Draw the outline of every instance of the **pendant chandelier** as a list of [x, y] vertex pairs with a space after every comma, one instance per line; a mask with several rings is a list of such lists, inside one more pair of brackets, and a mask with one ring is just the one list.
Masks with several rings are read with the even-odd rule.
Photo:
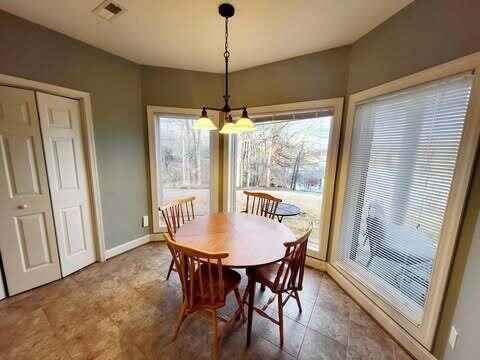
[[[212, 110], [224, 112], [224, 124], [220, 132], [222, 134], [234, 134], [244, 132], [255, 131], [255, 125], [248, 116], [247, 107], [234, 108], [232, 109], [229, 104], [230, 94], [229, 96], [228, 77], [228, 65], [230, 54], [228, 47], [228, 19], [233, 16], [235, 11], [234, 7], [231, 4], [225, 3], [219, 6], [219, 14], [225, 18], [225, 49], [224, 53], [225, 65], [225, 94], [223, 95], [224, 103], [223, 108], [216, 108], [204, 106], [201, 113], [201, 117], [194, 124], [193, 129], [200, 130], [216, 130], [217, 128], [208, 116], [207, 110]], [[234, 123], [231, 113], [231, 111], [242, 110], [242, 116]]]

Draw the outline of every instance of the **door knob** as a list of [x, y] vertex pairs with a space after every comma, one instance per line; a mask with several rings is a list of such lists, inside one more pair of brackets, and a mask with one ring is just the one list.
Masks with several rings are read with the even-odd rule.
[[19, 209], [27, 209], [28, 207], [28, 205], [26, 204], [21, 204], [23, 205], [19, 205], [18, 208]]

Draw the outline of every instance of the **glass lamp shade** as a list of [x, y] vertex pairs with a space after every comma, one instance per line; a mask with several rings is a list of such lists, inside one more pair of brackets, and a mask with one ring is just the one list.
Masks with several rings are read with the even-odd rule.
[[224, 134], [234, 134], [238, 133], [238, 130], [233, 122], [226, 122], [223, 126], [219, 133]]
[[236, 128], [238, 132], [246, 132], [255, 131], [256, 129], [254, 124], [251, 119], [242, 116], [235, 124], [235, 128]]
[[217, 128], [215, 125], [208, 117], [203, 116], [196, 120], [196, 121], [192, 128], [195, 130], [216, 130]]

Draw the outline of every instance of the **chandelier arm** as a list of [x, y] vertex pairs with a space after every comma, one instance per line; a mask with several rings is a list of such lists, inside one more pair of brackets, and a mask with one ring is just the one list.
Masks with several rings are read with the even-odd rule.
[[205, 106], [204, 109], [209, 110], [219, 111], [223, 111], [223, 108], [217, 108]]

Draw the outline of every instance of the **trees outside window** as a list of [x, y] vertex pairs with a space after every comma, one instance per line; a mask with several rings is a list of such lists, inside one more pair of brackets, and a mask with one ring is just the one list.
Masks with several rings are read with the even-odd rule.
[[[236, 136], [237, 147], [236, 160], [236, 207], [238, 211], [245, 207], [244, 201], [243, 190], [257, 190], [267, 192], [299, 207], [303, 212], [298, 216], [283, 220], [295, 231], [301, 232], [310, 220], [319, 225], [319, 216], [321, 212], [322, 198], [332, 116], [319, 116], [315, 112], [301, 119], [296, 119], [293, 115], [284, 120], [262, 121], [261, 117], [256, 119], [256, 132], [243, 133]], [[318, 236], [318, 225], [312, 239]]]

